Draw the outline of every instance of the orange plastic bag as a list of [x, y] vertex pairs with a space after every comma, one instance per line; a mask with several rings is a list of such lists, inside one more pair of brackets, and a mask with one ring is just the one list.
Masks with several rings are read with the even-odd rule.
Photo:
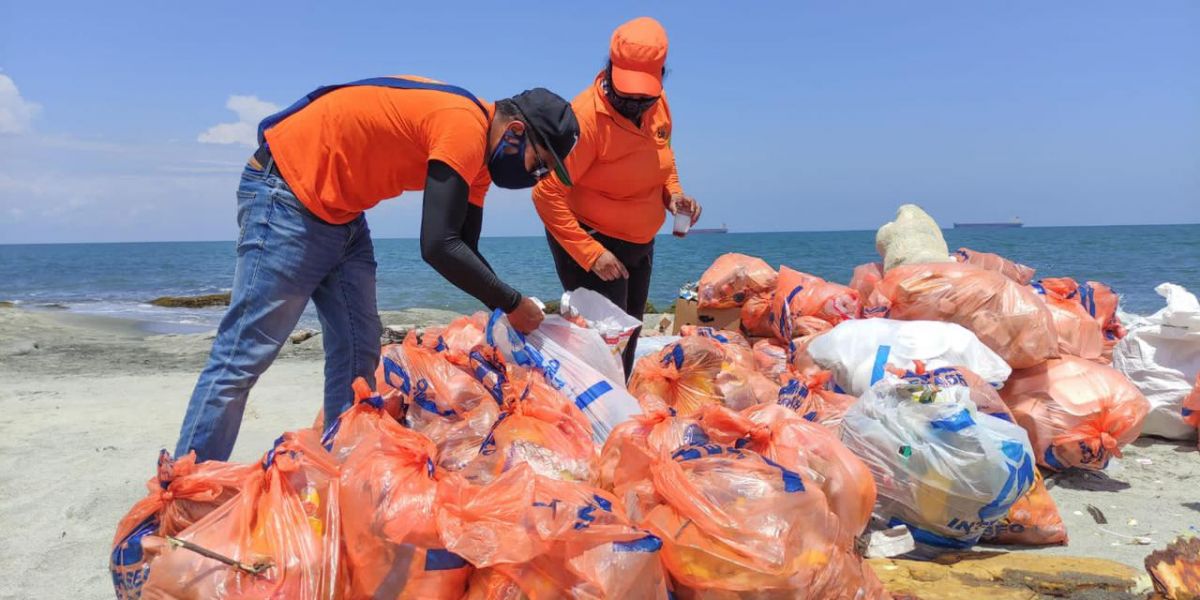
[[617, 497], [582, 482], [566, 482], [538, 475], [526, 465], [519, 465], [487, 485], [474, 485], [459, 475], [448, 475], [439, 489], [438, 525], [446, 547], [484, 570], [472, 580], [468, 598], [632, 598], [656, 600], [667, 598], [665, 575], [657, 554], [662, 542], [635, 527], [625, 516], [625, 511]]
[[960, 248], [955, 252], [954, 257], [958, 262], [973, 265], [983, 269], [998, 272], [1013, 281], [1021, 285], [1029, 285], [1033, 278], [1036, 270], [1023, 264], [1017, 263], [997, 254], [976, 251], [965, 248]]
[[1184, 399], [1181, 410], [1184, 422], [1200, 429], [1200, 376], [1198, 376], [1196, 383], [1191, 392]]
[[883, 265], [880, 261], [856, 266], [853, 272], [849, 287], [857, 292], [861, 301], [868, 299], [878, 283], [884, 277]]
[[450, 470], [460, 470], [478, 453], [478, 449], [500, 415], [500, 404], [491, 392], [472, 373], [470, 352], [458, 356], [468, 369], [461, 368], [448, 359], [455, 351], [439, 352], [406, 343], [388, 353], [385, 357], [393, 359], [399, 364], [394, 369], [409, 391], [401, 396], [405, 405], [403, 422], [409, 427], [429, 437], [438, 447], [437, 465]]
[[1062, 355], [1076, 356], [1090, 360], [1099, 360], [1104, 352], [1104, 335], [1100, 324], [1092, 317], [1078, 300], [1080, 286], [1071, 278], [1047, 278], [1033, 284], [1033, 289], [1039, 293], [1049, 308], [1055, 324], [1059, 350]]
[[118, 523], [109, 565], [117, 598], [138, 598], [149, 571], [149, 561], [142, 548], [142, 540], [146, 535], [174, 536], [231, 499], [239, 492], [244, 481], [258, 469], [258, 465], [208, 461], [196, 464], [194, 452], [174, 461], [165, 449], [158, 456], [157, 474], [146, 483], [148, 495], [136, 503]]
[[1126, 331], [1117, 314], [1119, 306], [1119, 297], [1111, 287], [1103, 283], [1094, 281], [1087, 281], [1079, 287], [1079, 300], [1081, 304], [1103, 329], [1111, 355], [1111, 348], [1116, 342], [1125, 337]]
[[1062, 357], [1031, 368], [1015, 370], [1000, 392], [1018, 424], [1028, 432], [1031, 444], [1041, 465], [1056, 471], [1071, 467], [1102, 470], [1112, 456], [1121, 457], [1120, 448], [1137, 438], [1150, 405], [1141, 392], [1120, 373], [1112, 368], [1075, 357]]
[[776, 382], [782, 382], [788, 367], [788, 348], [773, 340], [764, 339], [754, 343], [753, 348], [756, 370]]
[[595, 475], [598, 451], [592, 440], [592, 427], [587, 417], [563, 395], [549, 386], [541, 376], [526, 370], [513, 368], [504, 384], [505, 404], [499, 417], [480, 445], [477, 454], [461, 471], [472, 483], [488, 483], [519, 464], [528, 463], [536, 474], [571, 481], [591, 481]]
[[862, 314], [860, 299], [857, 292], [846, 286], [826, 281], [818, 277], [784, 267], [780, 267], [772, 309], [775, 316], [776, 337], [782, 341], [813, 333], [810, 326], [799, 321], [803, 317], [815, 317], [833, 325], [848, 319], [860, 318]]
[[839, 427], [844, 413], [857, 401], [855, 397], [829, 389], [832, 374], [828, 371], [813, 371], [806, 374], [795, 374], [780, 388], [777, 404], [788, 409], [807, 420], [832, 429]]
[[1058, 343], [1052, 315], [1034, 291], [1011, 280], [997, 272], [959, 263], [901, 265], [890, 270], [876, 288], [868, 304], [881, 310], [872, 311], [871, 315], [903, 320], [930, 320], [956, 323], [972, 331], [986, 345], [998, 354], [1014, 369], [1031, 367], [1058, 356]]
[[247, 565], [264, 567], [261, 573], [251, 574], [185, 548], [168, 548], [160, 537], [153, 548], [150, 574], [142, 593], [143, 600], [187, 600], [287, 598], [301, 600], [336, 598], [342, 586], [341, 542], [338, 469], [332, 456], [322, 447], [315, 432], [304, 430], [284, 434], [262, 460], [262, 471], [247, 478], [241, 493], [178, 535], [179, 539]]
[[648, 479], [650, 470], [657, 457], [664, 452], [669, 453], [683, 446], [708, 444], [709, 438], [696, 417], [679, 417], [671, 409], [661, 409], [636, 416], [613, 429], [601, 452], [598, 482], [605, 489], [611, 491], [620, 486]]
[[629, 392], [641, 402], [648, 394], [663, 399], [680, 414], [686, 416], [693, 414], [706, 404], [720, 404], [723, 398], [717, 387], [716, 380], [725, 361], [725, 354], [720, 343], [708, 338], [693, 336], [686, 337], [656, 353], [643, 357], [636, 363], [628, 385]]
[[1034, 469], [1035, 481], [1029, 492], [1013, 504], [1005, 517], [989, 525], [981, 538], [981, 542], [993, 544], [1031, 546], [1060, 545], [1068, 543], [1067, 531], [1057, 507], [1045, 486], [1044, 481], [1039, 471]]
[[825, 494], [831, 511], [838, 517], [838, 543], [847, 552], [852, 550], [855, 540], [867, 527], [876, 499], [875, 482], [867, 466], [842, 443], [835, 433], [802, 417], [780, 405], [758, 405], [737, 413], [722, 407], [708, 407], [700, 415], [701, 424], [716, 443], [750, 449], [790, 470], [800, 473], [811, 471], [817, 474], [813, 479]]
[[740, 369], [755, 370], [755, 362], [752, 347], [745, 337], [737, 332], [726, 330], [717, 330], [710, 327], [698, 326], [683, 326], [680, 332], [682, 336], [687, 337], [693, 336], [709, 338], [719, 343], [725, 359], [726, 367], [735, 367]]
[[480, 311], [468, 317], [461, 317], [451, 322], [442, 333], [435, 349], [445, 353], [448, 360], [461, 367], [467, 366], [470, 352], [486, 343], [485, 334], [488, 318], [488, 313]]
[[374, 443], [357, 445], [341, 467], [339, 496], [347, 573], [343, 594], [344, 598], [457, 599], [464, 595], [472, 567], [460, 557], [442, 548], [436, 526], [435, 502], [438, 488], [433, 460], [437, 449], [427, 437], [396, 424], [380, 431]]
[[630, 517], [662, 540], [662, 559], [677, 586], [675, 591], [681, 598], [736, 597], [748, 594], [765, 598], [886, 598], [886, 593], [862, 560], [837, 546], [838, 523], [823, 492], [813, 480], [745, 448], [710, 444], [682, 447], [670, 455], [660, 455], [650, 472], [650, 480], [617, 487], [616, 496], [627, 499]]
[[698, 285], [698, 303], [700, 308], [730, 308], [742, 306], [750, 296], [769, 290], [774, 286], [777, 274], [763, 259], [730, 252], [718, 257], [702, 276]]
[[774, 316], [772, 309], [774, 298], [774, 289], [750, 296], [742, 306], [740, 314], [740, 321], [742, 329], [749, 335], [759, 337], [767, 337], [775, 335]]

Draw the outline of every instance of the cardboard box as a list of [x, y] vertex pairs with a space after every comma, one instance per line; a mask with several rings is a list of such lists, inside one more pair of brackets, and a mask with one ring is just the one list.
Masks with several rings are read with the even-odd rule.
[[712, 327], [716, 329], [739, 331], [741, 309], [736, 307], [725, 309], [700, 309], [696, 300], [676, 299], [673, 331], [674, 335], [679, 335], [682, 325], [699, 325]]

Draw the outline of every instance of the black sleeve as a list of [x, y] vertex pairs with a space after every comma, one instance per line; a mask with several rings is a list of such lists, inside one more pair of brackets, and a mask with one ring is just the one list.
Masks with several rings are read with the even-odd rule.
[[478, 246], [482, 228], [483, 208], [472, 204], [468, 203], [466, 217], [461, 234], [463, 241], [490, 270], [494, 270], [480, 252]]
[[[498, 278], [472, 246], [478, 244], [479, 228], [477, 223], [473, 232], [466, 230], [469, 210], [469, 186], [461, 176], [446, 164], [439, 161], [430, 161], [424, 193], [421, 233], [421, 246], [422, 258], [447, 280], [491, 308], [499, 308], [507, 312], [514, 310], [521, 300], [521, 295]], [[464, 240], [464, 234], [470, 234], [472, 244]], [[481, 225], [481, 211], [478, 220]]]

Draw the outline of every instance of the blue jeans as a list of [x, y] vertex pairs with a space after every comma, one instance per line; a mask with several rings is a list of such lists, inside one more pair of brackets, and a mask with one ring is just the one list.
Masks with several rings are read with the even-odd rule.
[[282, 177], [246, 167], [237, 193], [239, 234], [231, 303], [221, 322], [206, 367], [202, 370], [188, 406], [176, 451], [176, 457], [195, 449], [198, 460], [227, 460], [232, 452], [250, 389], [275, 358], [297, 324], [310, 298], [314, 301], [321, 325], [325, 355], [324, 416], [328, 424], [353, 403], [352, 382], [359, 375], [373, 384], [382, 330], [376, 303], [376, 263], [368, 226], [364, 215], [345, 225], [332, 225], [313, 216], [294, 195]]

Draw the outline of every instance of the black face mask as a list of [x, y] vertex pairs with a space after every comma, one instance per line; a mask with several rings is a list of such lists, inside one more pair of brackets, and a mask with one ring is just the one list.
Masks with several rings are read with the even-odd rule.
[[[525, 167], [525, 153], [527, 142], [527, 135], [522, 135], [518, 144], [512, 144], [507, 139], [508, 135], [507, 131], [501, 139], [488, 162], [488, 168], [492, 181], [499, 187], [507, 189], [521, 189], [533, 187], [538, 182], [538, 177], [528, 172]], [[507, 154], [503, 151], [509, 147], [515, 147], [518, 152]]]
[[640, 120], [643, 114], [647, 111], [660, 99], [656, 97], [650, 98], [633, 98], [623, 97], [617, 94], [610, 78], [605, 81], [604, 89], [606, 97], [612, 106], [618, 113], [636, 123], [640, 124]]

